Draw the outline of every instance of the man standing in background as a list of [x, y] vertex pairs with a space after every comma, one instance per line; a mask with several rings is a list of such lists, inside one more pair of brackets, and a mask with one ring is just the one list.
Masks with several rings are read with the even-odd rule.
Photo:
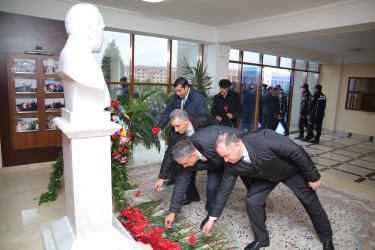
[[[324, 117], [327, 98], [326, 97], [321, 91], [322, 90], [322, 86], [318, 84], [314, 88], [314, 94], [311, 98], [311, 100], [309, 104], [309, 108], [307, 114], [308, 122], [308, 126], [307, 135], [303, 141], [315, 143], [313, 144], [319, 144], [319, 142], [321, 134], [322, 126], [322, 122]], [[316, 135], [314, 140], [310, 141], [313, 137], [313, 133], [314, 125], [316, 130]]]
[[304, 139], [304, 128], [308, 129], [308, 120], [307, 116], [308, 106], [311, 96], [311, 92], [310, 94], [308, 83], [307, 85], [306, 83], [301, 86], [302, 93], [302, 97], [300, 105], [299, 122], [299, 129], [300, 135], [294, 139]]
[[225, 126], [237, 127], [237, 119], [240, 115], [242, 111], [241, 99], [238, 93], [229, 89], [232, 83], [227, 79], [223, 79], [219, 81], [220, 93], [214, 96], [211, 112], [211, 115], [214, 117]]
[[[278, 122], [280, 122], [284, 129], [284, 136], [288, 136], [289, 134], [289, 132], [287, 124], [284, 119], [285, 115], [288, 110], [287, 103], [287, 97], [280, 85], [276, 85], [275, 88], [279, 88], [280, 90], [278, 94], [277, 94], [279, 99], [280, 107], [280, 117], [278, 118]], [[277, 129], [277, 126], [276, 127]]]

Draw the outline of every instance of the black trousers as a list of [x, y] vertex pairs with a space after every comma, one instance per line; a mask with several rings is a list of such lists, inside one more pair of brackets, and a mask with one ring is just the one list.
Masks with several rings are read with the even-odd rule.
[[266, 115], [262, 114], [262, 125], [261, 129], [262, 128], [270, 129], [275, 131], [276, 130], [277, 122], [278, 122], [277, 118], [271, 115]]
[[309, 119], [308, 124], [307, 135], [305, 139], [309, 140], [310, 139], [312, 138], [314, 127], [315, 126], [316, 133], [315, 140], [315, 141], [319, 142], [321, 134], [322, 128], [322, 119], [316, 120]]
[[[282, 182], [295, 194], [306, 210], [321, 241], [332, 241], [332, 231], [330, 223], [325, 211], [321, 205], [315, 191], [310, 188], [306, 180], [301, 173], [298, 173], [283, 181]], [[248, 215], [253, 229], [254, 237], [255, 241], [264, 241], [270, 238], [265, 222], [266, 220], [266, 216], [264, 208], [264, 204], [265, 200], [278, 183], [256, 179], [252, 184], [246, 199], [246, 206]]]
[[306, 117], [300, 117], [299, 122], [299, 127], [300, 137], [303, 138], [304, 138], [304, 128], [308, 129], [308, 118]]
[[287, 135], [289, 135], [289, 132], [287, 124], [285, 121], [284, 116], [285, 118], [285, 113], [282, 113], [280, 116], [280, 118], [278, 118], [278, 121], [275, 128], [276, 131], [279, 122], [280, 122], [284, 129], [284, 133]]

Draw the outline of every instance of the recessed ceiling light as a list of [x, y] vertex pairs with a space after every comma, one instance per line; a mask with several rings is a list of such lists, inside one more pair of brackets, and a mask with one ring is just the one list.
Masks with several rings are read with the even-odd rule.
[[156, 3], [164, 1], [165, 0], [141, 0], [147, 2]]

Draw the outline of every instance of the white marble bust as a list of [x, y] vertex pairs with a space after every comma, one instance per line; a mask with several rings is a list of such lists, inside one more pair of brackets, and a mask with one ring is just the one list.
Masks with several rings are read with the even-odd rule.
[[110, 106], [110, 98], [108, 89], [100, 66], [91, 53], [100, 53], [104, 38], [103, 36], [104, 22], [102, 16], [96, 6], [84, 3], [80, 3], [75, 5], [69, 9], [65, 19], [65, 25], [68, 38], [66, 43], [60, 55], [58, 74], [62, 78], [64, 86], [65, 105], [65, 109], [75, 114], [81, 114], [83, 115], [98, 112], [102, 112], [104, 108]]

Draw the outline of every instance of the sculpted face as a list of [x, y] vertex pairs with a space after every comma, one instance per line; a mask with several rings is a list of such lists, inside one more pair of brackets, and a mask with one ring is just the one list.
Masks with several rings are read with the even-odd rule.
[[103, 36], [103, 31], [105, 27], [103, 19], [100, 13], [98, 12], [99, 23], [97, 25], [93, 24], [89, 29], [89, 35], [91, 42], [92, 48], [92, 52], [95, 53], [100, 53], [103, 43], [103, 42], [105, 39], [104, 34]]
[[243, 152], [243, 145], [241, 141], [239, 142], [234, 144], [234, 145], [227, 147], [226, 147], [224, 143], [220, 143], [216, 148], [217, 153], [222, 157], [223, 157], [225, 162], [235, 163], [239, 161], [241, 159]]
[[175, 91], [177, 95], [178, 95], [180, 99], [182, 99], [186, 97], [189, 91], [189, 87], [187, 86], [183, 87], [180, 85], [179, 85], [175, 87]]
[[183, 159], [180, 161], [178, 161], [178, 164], [181, 164], [184, 168], [189, 167], [191, 167], [195, 165], [199, 158], [199, 155], [196, 149], [193, 154], [188, 158]]
[[171, 121], [171, 125], [174, 127], [175, 131], [176, 132], [180, 134], [184, 134], [188, 130], [190, 123], [189, 119], [185, 119], [184, 121], [181, 121], [181, 119], [177, 117], [175, 119]]

